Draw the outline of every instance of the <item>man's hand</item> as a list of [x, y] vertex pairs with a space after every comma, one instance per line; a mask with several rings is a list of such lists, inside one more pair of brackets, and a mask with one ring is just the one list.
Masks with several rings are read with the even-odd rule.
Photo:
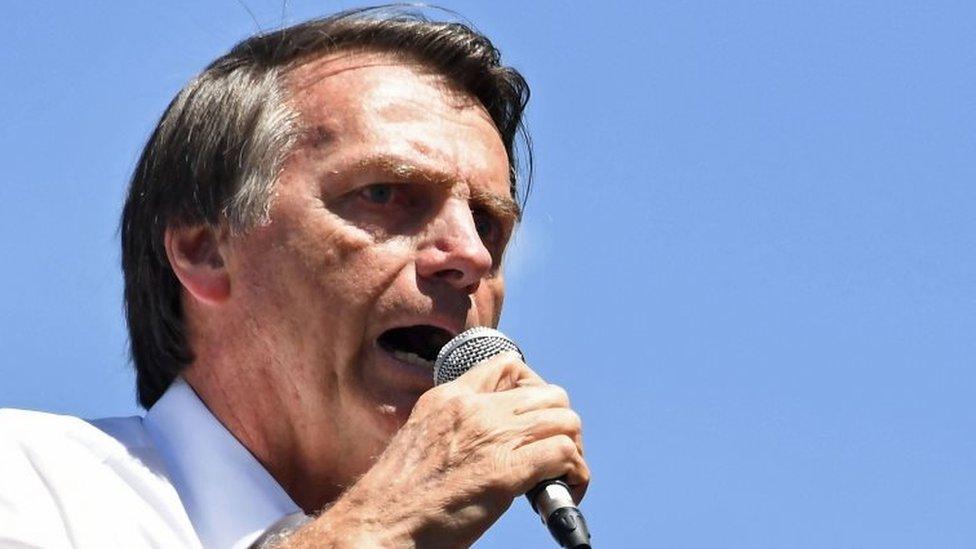
[[545, 382], [512, 353], [502, 354], [476, 367], [454, 381], [431, 389], [420, 398], [407, 421], [372, 468], [327, 511], [288, 541], [299, 547], [306, 542], [316, 546], [467, 547], [483, 534], [517, 498], [542, 480], [564, 476], [579, 503], [589, 482], [589, 470], [582, 456], [581, 419], [570, 407], [565, 390]]

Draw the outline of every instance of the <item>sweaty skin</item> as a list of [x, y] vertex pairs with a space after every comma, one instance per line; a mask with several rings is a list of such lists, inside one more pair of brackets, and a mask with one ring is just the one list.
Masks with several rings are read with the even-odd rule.
[[[505, 292], [500, 263], [519, 212], [509, 193], [509, 159], [491, 118], [479, 103], [420, 65], [388, 55], [358, 52], [335, 54], [299, 65], [288, 74], [289, 89], [304, 132], [280, 173], [267, 223], [242, 235], [200, 227], [172, 229], [167, 234], [167, 253], [185, 289], [183, 304], [196, 361], [183, 374], [217, 418], [245, 445], [308, 514], [329, 508], [293, 542], [321, 546], [364, 543], [402, 546], [452, 538], [464, 546], [478, 537], [516, 497], [541, 479], [568, 474], [580, 497], [589, 477], [581, 453], [579, 421], [562, 390], [547, 384], [512, 356], [499, 357], [476, 376], [432, 389], [430, 368], [400, 360], [377, 345], [378, 336], [391, 328], [423, 324], [436, 326], [454, 334], [474, 325], [497, 325]], [[388, 488], [402, 489], [401, 513], [390, 513]]]

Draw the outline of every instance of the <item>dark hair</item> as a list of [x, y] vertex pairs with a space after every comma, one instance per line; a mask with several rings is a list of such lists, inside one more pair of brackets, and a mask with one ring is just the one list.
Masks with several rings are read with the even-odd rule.
[[[147, 143], [135, 169], [121, 219], [122, 266], [125, 280], [125, 305], [140, 405], [150, 408], [194, 355], [188, 344], [181, 302], [182, 288], [168, 262], [163, 240], [167, 226], [226, 225], [234, 232], [243, 232], [267, 220], [273, 189], [285, 159], [300, 134], [299, 118], [290, 105], [284, 78], [289, 69], [329, 53], [352, 50], [387, 52], [421, 63], [481, 102], [499, 131], [509, 157], [511, 193], [516, 200], [524, 202], [531, 178], [531, 145], [521, 119], [530, 94], [526, 82], [516, 70], [501, 64], [500, 54], [488, 38], [463, 23], [430, 21], [418, 14], [392, 6], [344, 12], [249, 38], [209, 65], [180, 92], [169, 105]], [[520, 198], [517, 186], [519, 141], [525, 157], [526, 179]]]

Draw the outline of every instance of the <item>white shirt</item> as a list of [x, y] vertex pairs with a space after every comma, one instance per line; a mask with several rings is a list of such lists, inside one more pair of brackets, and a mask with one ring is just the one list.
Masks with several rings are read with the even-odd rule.
[[87, 548], [247, 548], [270, 524], [300, 509], [258, 461], [216, 419], [186, 383], [179, 377], [144, 417], [110, 418], [88, 422], [74, 417], [10, 409], [0, 410], [0, 547]]

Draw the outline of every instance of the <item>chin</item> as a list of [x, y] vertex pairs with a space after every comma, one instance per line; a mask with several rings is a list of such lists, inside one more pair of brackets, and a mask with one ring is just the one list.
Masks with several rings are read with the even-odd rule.
[[432, 366], [403, 361], [379, 345], [374, 344], [369, 347], [361, 363], [362, 373], [360, 391], [363, 400], [361, 409], [368, 412], [368, 420], [376, 431], [388, 438], [397, 432], [408, 419], [420, 396], [433, 387]]

